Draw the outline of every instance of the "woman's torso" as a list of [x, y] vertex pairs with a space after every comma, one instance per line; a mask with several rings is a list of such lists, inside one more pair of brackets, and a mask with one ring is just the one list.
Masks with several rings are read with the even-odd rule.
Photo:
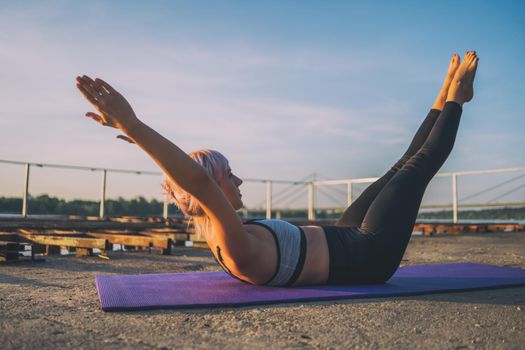
[[[306, 242], [306, 251], [303, 268], [294, 284], [294, 285], [315, 284], [324, 284], [328, 280], [329, 258], [328, 247], [324, 231], [320, 226], [301, 226]], [[263, 225], [246, 223], [244, 226], [249, 237], [256, 242], [257, 250], [254, 257], [254, 264], [251, 268], [250, 275], [257, 276], [257, 283], [265, 283], [270, 281], [277, 270], [279, 261], [276, 240], [270, 229]], [[215, 247], [215, 242], [208, 242], [211, 247]], [[216, 251], [212, 249], [218, 259]]]

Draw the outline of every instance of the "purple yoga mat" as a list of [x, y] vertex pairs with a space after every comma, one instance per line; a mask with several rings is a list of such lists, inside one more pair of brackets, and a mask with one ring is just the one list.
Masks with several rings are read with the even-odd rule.
[[335, 285], [309, 286], [289, 288], [279, 287], [255, 286], [239, 282], [223, 272], [205, 272], [129, 275], [96, 275], [96, 284], [102, 309], [106, 311], [155, 309], [166, 308], [226, 307], [304, 301], [383, 297], [464, 291], [469, 290], [525, 285], [525, 269], [470, 263], [454, 263], [450, 264], [420, 265], [401, 267], [387, 283], [378, 285]]

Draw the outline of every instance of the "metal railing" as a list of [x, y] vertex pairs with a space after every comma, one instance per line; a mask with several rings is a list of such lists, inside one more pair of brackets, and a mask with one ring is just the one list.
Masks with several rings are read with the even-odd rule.
[[[367, 183], [372, 183], [379, 178], [363, 178], [332, 180], [312, 180], [306, 181], [302, 180], [296, 181], [261, 179], [250, 178], [242, 180], [245, 182], [258, 183], [266, 184], [265, 212], [267, 220], [272, 218], [272, 213], [274, 201], [273, 184], [287, 184], [293, 186], [307, 186], [307, 214], [308, 220], [315, 220], [316, 204], [316, 190], [318, 186], [337, 185], [346, 185], [346, 204], [349, 205], [353, 202], [353, 185]], [[101, 172], [101, 184], [99, 218], [105, 218], [105, 207], [107, 188], [107, 177], [108, 173], [119, 173], [141, 175], [163, 176], [162, 172], [135, 170], [118, 169], [94, 167], [36, 163], [5, 160], [0, 160], [0, 163], [8, 164], [21, 165], [25, 167], [25, 176], [22, 205], [21, 211], [24, 218], [28, 215], [28, 200], [30, 181], [30, 173], [31, 167], [40, 167], [68, 169], [96, 172]], [[457, 224], [458, 218], [458, 207], [465, 207], [517, 206], [525, 206], [525, 202], [478, 203], [462, 204], [458, 204], [458, 178], [466, 176], [488, 174], [523, 172], [525, 177], [525, 167], [517, 167], [513, 168], [467, 171], [437, 173], [434, 177], [450, 177], [452, 185], [451, 187], [452, 203], [443, 205], [424, 205], [420, 208], [452, 208], [452, 221]], [[168, 209], [169, 199], [165, 195], [163, 209], [163, 217], [168, 219]]]
[[[163, 174], [160, 172], [147, 171], [104, 168], [81, 166], [64, 165], [54, 164], [36, 163], [5, 160], [0, 160], [0, 163], [6, 164], [21, 165], [25, 166], [25, 173], [24, 188], [22, 202], [22, 216], [27, 218], [28, 212], [28, 200], [30, 181], [30, 173], [31, 167], [48, 168], [54, 168], [75, 170], [97, 172], [101, 172], [101, 192], [100, 197], [99, 218], [105, 218], [105, 206], [107, 187], [107, 176], [108, 172], [142, 175], [153, 175], [158, 176]], [[164, 204], [164, 211], [163, 216], [167, 218], [167, 213], [168, 201], [166, 197]]]
[[[459, 205], [458, 200], [458, 177], [475, 175], [520, 172], [525, 173], [525, 167], [516, 167], [514, 168], [495, 169], [485, 170], [464, 171], [452, 172], [444, 172], [436, 174], [435, 177], [450, 177], [452, 185], [451, 188], [452, 203], [449, 205], [422, 205], [421, 208], [448, 208], [452, 207], [452, 219], [453, 223], [458, 223], [458, 207], [472, 207], [515, 206], [525, 206], [525, 201], [511, 202], [489, 203], [491, 202], [466, 204]], [[308, 220], [315, 220], [315, 191], [313, 187], [323, 185], [338, 185], [347, 184], [347, 205], [351, 205], [353, 198], [353, 194], [352, 185], [360, 183], [370, 183], [375, 182], [379, 178], [360, 178], [358, 179], [326, 180], [312, 181], [310, 184], [308, 207]]]
[[[30, 173], [31, 167], [68, 169], [73, 170], [96, 172], [101, 172], [101, 188], [100, 197], [99, 218], [105, 218], [105, 207], [107, 188], [107, 177], [108, 173], [117, 173], [141, 175], [163, 176], [164, 174], [161, 172], [138, 170], [121, 169], [79, 166], [40, 163], [26, 162], [7, 160], [0, 160], [0, 164], [8, 164], [25, 166], [25, 176], [21, 210], [23, 218], [28, 216], [28, 202], [30, 183]], [[307, 184], [307, 182], [299, 181], [256, 179], [251, 178], [242, 180], [246, 182], [259, 183], [266, 183], [266, 217], [270, 218], [272, 209], [272, 188], [273, 184], [278, 184], [301, 185]], [[168, 218], [169, 197], [164, 196], [163, 217]]]

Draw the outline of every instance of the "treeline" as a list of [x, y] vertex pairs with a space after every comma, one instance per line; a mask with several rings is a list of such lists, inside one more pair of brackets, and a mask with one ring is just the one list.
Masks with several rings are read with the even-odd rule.
[[[44, 194], [28, 198], [28, 214], [33, 215], [64, 215], [99, 216], [100, 201], [78, 200], [72, 200], [68, 201]], [[146, 217], [161, 216], [163, 212], [163, 202], [153, 199], [149, 201], [142, 196], [128, 200], [120, 197], [116, 199], [106, 199], [105, 204], [105, 216], [141, 216]], [[461, 220], [488, 220], [492, 219], [503, 220], [525, 220], [525, 207], [519, 208], [501, 208], [474, 210], [462, 210], [457, 214]], [[0, 214], [20, 214], [22, 210], [22, 199], [14, 197], [0, 197]], [[308, 215], [305, 209], [291, 209], [289, 210], [272, 210], [272, 218], [304, 218]], [[444, 211], [423, 212], [419, 214], [417, 218], [426, 220], [439, 219], [451, 220], [452, 216], [452, 210], [442, 210]], [[324, 210], [318, 209], [315, 216], [319, 219], [337, 219], [343, 213], [339, 210]], [[249, 210], [248, 217], [265, 217], [265, 210]], [[168, 210], [170, 215], [183, 215], [174, 204], [170, 204]]]
[[[520, 220], [525, 220], [525, 207], [521, 207], [517, 208], [498, 208], [475, 210], [461, 210], [457, 213], [460, 220], [507, 220], [511, 221]], [[303, 218], [307, 217], [307, 210], [303, 209], [292, 209], [290, 210], [272, 210], [272, 218], [281, 218], [286, 219]], [[440, 210], [442, 211], [422, 212], [418, 213], [418, 219], [429, 220], [452, 220], [453, 215], [451, 210]], [[314, 212], [317, 219], [331, 219], [336, 220], [341, 217], [343, 211], [330, 209], [326, 210], [318, 209]], [[249, 210], [249, 217], [265, 218], [266, 210]]]
[[[44, 194], [29, 198], [27, 212], [31, 215], [66, 215], [95, 216], [99, 216], [100, 205], [100, 201], [78, 200], [72, 200], [68, 201]], [[155, 216], [161, 216], [163, 213], [163, 203], [155, 199], [149, 201], [142, 196], [128, 200], [120, 197], [115, 200], [111, 199], [107, 199], [104, 205], [105, 215], [110, 216], [142, 216], [146, 217]], [[0, 213], [7, 214], [20, 214], [22, 210], [22, 198], [4, 197], [0, 197]], [[168, 209], [170, 216], [181, 212], [171, 203]]]
[[[492, 219], [503, 220], [525, 220], [525, 207], [511, 208], [503, 207], [505, 208], [499, 208], [475, 210], [459, 210], [458, 215], [459, 219], [464, 220], [488, 220]], [[423, 219], [451, 219], [453, 214], [451, 210], [445, 210], [441, 211], [426, 212], [418, 214], [418, 218]]]

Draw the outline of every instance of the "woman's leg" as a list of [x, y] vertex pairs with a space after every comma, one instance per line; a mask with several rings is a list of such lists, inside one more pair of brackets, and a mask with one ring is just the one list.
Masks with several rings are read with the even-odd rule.
[[394, 164], [390, 170], [379, 179], [368, 187], [345, 211], [335, 226], [360, 226], [371, 204], [376, 197], [388, 181], [399, 171], [409, 158], [417, 152], [425, 142], [445, 104], [450, 84], [459, 65], [460, 61], [458, 54], [454, 54], [450, 61], [449, 68], [442, 87], [431, 109], [416, 133], [410, 145], [404, 155]]
[[427, 185], [443, 164], [452, 150], [459, 124], [463, 103], [469, 101], [472, 97], [472, 86], [477, 66], [477, 58], [474, 52], [468, 52], [456, 73], [448, 95], [448, 101], [423, 145], [388, 182], [370, 205], [362, 224], [359, 228], [370, 249], [362, 273], [370, 277], [372, 281], [380, 282], [388, 280], [398, 267], [411, 235], [419, 209], [420, 204]]
[[336, 226], [360, 226], [372, 202], [383, 188], [390, 180], [402, 167], [410, 157], [416, 153], [421, 147], [426, 140], [431, 130], [441, 111], [432, 108], [416, 133], [408, 149], [402, 157], [393, 165], [389, 171], [380, 178], [366, 188], [357, 199], [353, 201], [349, 207], [344, 211], [340, 219], [337, 221]]

